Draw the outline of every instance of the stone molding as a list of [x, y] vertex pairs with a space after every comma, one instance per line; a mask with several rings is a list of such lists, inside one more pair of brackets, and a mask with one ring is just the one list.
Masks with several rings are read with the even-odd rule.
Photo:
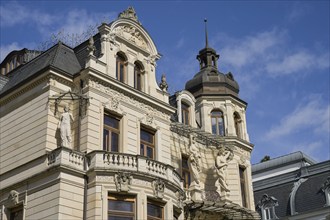
[[170, 119], [170, 114], [166, 114], [157, 106], [150, 106], [151, 103], [147, 103], [146, 101], [142, 99], [138, 99], [131, 94], [126, 93], [123, 91], [119, 91], [121, 92], [114, 90], [114, 89], [113, 85], [103, 85], [106, 83], [103, 83], [96, 79], [91, 79], [93, 78], [89, 77], [88, 82], [88, 84], [90, 87], [102, 92], [110, 96], [111, 101], [109, 101], [109, 103], [113, 102], [112, 107], [113, 108], [118, 108], [118, 104], [121, 103], [126, 103], [131, 105], [149, 114], [150, 115], [155, 116], [164, 120], [169, 121]]

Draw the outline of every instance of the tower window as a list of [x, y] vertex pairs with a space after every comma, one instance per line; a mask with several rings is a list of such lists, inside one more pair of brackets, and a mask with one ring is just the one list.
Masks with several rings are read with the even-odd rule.
[[151, 159], [154, 159], [155, 157], [155, 133], [150, 131], [150, 130], [143, 128], [141, 128], [140, 135], [140, 155], [146, 156], [147, 157]]
[[103, 139], [103, 150], [115, 152], [119, 152], [119, 146], [120, 126], [120, 120], [119, 118], [109, 114], [105, 114], [104, 116], [104, 120]]
[[186, 104], [182, 102], [181, 104], [181, 108], [182, 122], [184, 124], [189, 125], [189, 106]]
[[224, 136], [225, 134], [224, 118], [223, 115], [222, 111], [218, 110], [215, 110], [211, 112], [211, 117], [212, 133], [217, 135]]
[[118, 53], [117, 55], [116, 64], [116, 76], [119, 81], [124, 82], [125, 82], [126, 68], [126, 60], [122, 54]]
[[248, 203], [247, 202], [247, 193], [246, 176], [246, 169], [242, 167], [239, 167], [239, 171], [240, 183], [241, 192], [242, 206], [247, 208]]

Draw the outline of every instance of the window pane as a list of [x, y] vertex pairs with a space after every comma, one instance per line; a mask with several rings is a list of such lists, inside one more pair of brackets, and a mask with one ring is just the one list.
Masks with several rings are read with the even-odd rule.
[[212, 132], [213, 134], [217, 134], [217, 129], [216, 118], [211, 118], [212, 128]]
[[140, 146], [140, 155], [143, 155], [144, 157], [144, 145], [142, 143]]
[[119, 140], [118, 142], [119, 136], [117, 133], [112, 132], [111, 135], [111, 151], [114, 152], [118, 152], [118, 146]]
[[108, 149], [109, 145], [109, 131], [106, 129], [104, 129], [103, 134], [103, 150], [108, 150], [109, 148]]
[[119, 127], [119, 120], [110, 116], [106, 115], [104, 117], [104, 124], [113, 128], [114, 128], [118, 129]]
[[124, 80], [124, 66], [121, 62], [120, 67], [120, 79], [119, 79], [122, 83]]
[[224, 131], [223, 118], [218, 118], [218, 123], [219, 129], [218, 127], [219, 133], [219, 135], [224, 136]]
[[189, 169], [188, 163], [188, 159], [185, 157], [183, 157], [182, 160], [182, 167], [188, 169]]
[[184, 124], [188, 125], [189, 123], [189, 113], [187, 110], [184, 115]]
[[141, 132], [140, 136], [141, 140], [143, 140], [152, 144], [153, 144], [153, 134], [150, 133], [144, 130], [141, 130]]
[[20, 210], [12, 211], [10, 215], [10, 220], [23, 220], [23, 209], [18, 209]]
[[148, 157], [152, 159], [154, 158], [153, 155], [153, 148], [148, 146], [147, 147], [147, 157]]
[[222, 115], [223, 115], [221, 111], [213, 111], [212, 110], [211, 115], [217, 117], [222, 117]]
[[134, 206], [133, 202], [125, 201], [113, 200], [109, 200], [108, 202], [108, 206], [109, 210], [121, 211], [126, 212], [133, 212]]
[[150, 216], [156, 217], [158, 218], [162, 218], [162, 207], [152, 204], [148, 203], [147, 210], [147, 214]]

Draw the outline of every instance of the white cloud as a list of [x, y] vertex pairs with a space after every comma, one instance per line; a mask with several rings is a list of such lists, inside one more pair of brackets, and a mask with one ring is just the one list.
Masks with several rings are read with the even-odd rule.
[[315, 96], [314, 98], [304, 103], [299, 104], [293, 112], [283, 117], [283, 119], [276, 125], [271, 128], [266, 134], [266, 139], [270, 140], [292, 135], [300, 132], [304, 130], [308, 130], [315, 133], [329, 135], [330, 131], [330, 125], [329, 123], [330, 119], [329, 114], [330, 116], [330, 106], [328, 103], [325, 105], [321, 103], [321, 99]]
[[185, 41], [184, 37], [181, 37], [178, 42], [177, 42], [175, 47], [178, 49], [179, 49], [184, 45]]
[[329, 54], [319, 54], [321, 55], [306, 52], [304, 51], [300, 51], [292, 54], [288, 54], [282, 57], [281, 60], [272, 61], [266, 64], [266, 70], [274, 76], [286, 75], [296, 73], [303, 71], [308, 71], [317, 69], [321, 69], [328, 68], [329, 66]]
[[[307, 49], [302, 47], [298, 48], [294, 48], [289, 41], [290, 37], [288, 31], [275, 28], [270, 31], [266, 31], [258, 33], [238, 39], [222, 34], [218, 34], [214, 41], [215, 45], [219, 45], [218, 50], [221, 54], [220, 64], [233, 71], [241, 72], [245, 72], [249, 71], [252, 78], [258, 75], [262, 74], [262, 76], [277, 77], [286, 76], [292, 74], [311, 73], [315, 70], [321, 70], [329, 68], [329, 51], [321, 52], [312, 49], [312, 48]], [[225, 45], [222, 49], [220, 46]]]
[[0, 48], [0, 64], [6, 56], [12, 51], [14, 50], [18, 50], [23, 49], [17, 44], [19, 43], [16, 42], [12, 43], [8, 45], [1, 45]]
[[287, 17], [287, 19], [291, 22], [295, 22], [299, 20], [301, 18], [307, 15], [310, 11], [310, 7], [309, 7], [305, 4], [301, 2], [296, 2], [293, 7], [291, 11], [289, 13]]
[[30, 9], [21, 5], [16, 2], [9, 2], [9, 3], [1, 5], [0, 7], [1, 15], [0, 13], [1, 26], [12, 26], [20, 24], [33, 23], [39, 25], [51, 25], [56, 19], [56, 17], [54, 16], [38, 10]]
[[276, 47], [280, 45], [284, 40], [286, 36], [286, 32], [275, 29], [269, 31], [265, 31], [251, 36], [247, 36], [242, 39], [236, 39], [226, 40], [231, 37], [225, 37], [224, 40], [230, 42], [221, 43], [223, 35], [219, 35], [216, 37], [221, 39], [215, 40], [221, 44], [226, 46], [219, 50], [222, 55], [221, 61], [224, 65], [228, 65], [237, 68], [241, 68], [251, 64], [254, 64], [259, 62], [261, 58], [265, 59], [271, 55], [267, 54]]

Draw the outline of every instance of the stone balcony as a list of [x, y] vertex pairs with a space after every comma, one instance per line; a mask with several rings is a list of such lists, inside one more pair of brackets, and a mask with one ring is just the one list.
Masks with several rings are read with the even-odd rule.
[[101, 151], [93, 151], [87, 154], [81, 153], [65, 147], [60, 147], [48, 153], [47, 160], [47, 164], [49, 168], [59, 166], [68, 169], [72, 169], [76, 171], [85, 173], [91, 171], [111, 171], [115, 172], [119, 171], [137, 173], [147, 176], [161, 178], [173, 184], [178, 188], [183, 189], [183, 184], [181, 176], [176, 172], [174, 168], [170, 165], [159, 162], [140, 155], [136, 155], [121, 153]]
[[171, 165], [165, 164], [158, 161], [152, 160], [146, 157], [140, 155], [136, 155], [121, 153], [101, 151], [92, 151], [87, 156], [89, 159], [89, 163], [88, 170], [95, 170], [120, 171], [126, 171], [134, 173], [138, 173], [152, 177], [161, 178], [170, 182], [178, 187], [182, 189], [183, 187], [183, 183], [181, 177], [175, 170]]

